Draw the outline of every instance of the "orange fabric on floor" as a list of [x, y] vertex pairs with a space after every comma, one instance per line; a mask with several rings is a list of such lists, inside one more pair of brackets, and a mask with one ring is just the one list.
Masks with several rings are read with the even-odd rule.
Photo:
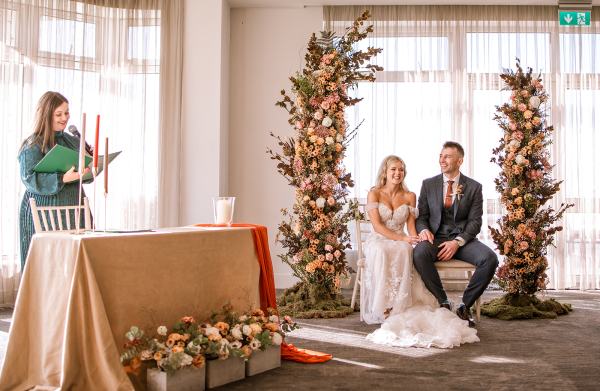
[[298, 348], [292, 344], [283, 343], [281, 346], [281, 358], [287, 360], [299, 362], [304, 363], [320, 363], [328, 361], [332, 359], [332, 355], [320, 352], [304, 349]]

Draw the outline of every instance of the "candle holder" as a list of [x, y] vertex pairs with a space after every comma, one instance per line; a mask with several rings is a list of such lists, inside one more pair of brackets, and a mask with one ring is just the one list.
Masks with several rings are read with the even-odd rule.
[[232, 221], [234, 212], [235, 197], [213, 197], [214, 223], [218, 225], [224, 225], [231, 226]]

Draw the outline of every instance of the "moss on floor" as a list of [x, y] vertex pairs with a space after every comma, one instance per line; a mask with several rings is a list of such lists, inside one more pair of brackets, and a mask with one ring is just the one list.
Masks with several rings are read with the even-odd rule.
[[298, 318], [339, 318], [344, 317], [355, 311], [349, 305], [349, 301], [343, 298], [341, 294], [332, 294], [318, 287], [300, 282], [293, 287], [288, 289], [277, 299], [278, 305], [278, 309], [281, 315], [289, 315]]
[[559, 315], [564, 315], [573, 310], [570, 304], [562, 304], [554, 299], [550, 299], [543, 301], [539, 300], [535, 295], [516, 295], [506, 294], [503, 296], [492, 300], [483, 304], [481, 308], [481, 313], [487, 316], [503, 320], [531, 319], [538, 318], [555, 318]]

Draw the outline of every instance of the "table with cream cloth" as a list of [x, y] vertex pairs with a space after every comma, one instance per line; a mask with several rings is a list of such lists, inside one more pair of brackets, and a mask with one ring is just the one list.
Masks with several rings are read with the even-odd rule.
[[213, 228], [183, 227], [152, 232], [126, 234], [94, 233], [75, 235], [60, 233], [36, 234], [33, 238], [15, 308], [0, 383], [0, 390], [24, 390], [33, 387], [58, 387], [62, 390], [132, 390], [133, 386], [121, 365], [119, 355], [125, 339], [124, 334], [133, 324], [151, 332], [159, 325], [172, 326], [181, 316], [190, 315], [203, 319], [227, 303], [231, 303], [235, 310], [243, 311], [259, 305], [259, 268], [251, 228]]

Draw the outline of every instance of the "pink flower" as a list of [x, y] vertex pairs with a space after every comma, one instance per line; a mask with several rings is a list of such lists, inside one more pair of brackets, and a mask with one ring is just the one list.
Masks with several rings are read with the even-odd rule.
[[527, 110], [527, 106], [523, 103], [519, 103], [517, 107], [519, 111], [523, 112]]
[[327, 244], [328, 245], [324, 245], [326, 246], [324, 247], [326, 251], [332, 251], [333, 249], [333, 247], [331, 245]]
[[319, 121], [321, 121], [323, 118], [323, 112], [321, 110], [317, 110], [314, 114], [314, 118]]
[[342, 253], [338, 250], [337, 249], [334, 253], [335, 258], [339, 258], [341, 254]]
[[327, 201], [328, 205], [333, 206], [335, 204], [335, 200], [334, 198], [330, 196], [331, 197], [328, 197]]
[[295, 125], [296, 127], [296, 129], [301, 129], [305, 126], [304, 125], [302, 121], [296, 121]]
[[517, 125], [513, 122], [510, 122], [509, 127], [512, 131], [515, 131], [517, 129]]
[[323, 110], [328, 110], [330, 107], [330, 102], [326, 100], [322, 102], [320, 106]]
[[334, 260], [332, 259], [334, 258], [333, 254], [329, 253], [327, 253], [326, 256], [325, 256], [328, 261]]
[[517, 132], [513, 133], [513, 138], [519, 140], [519, 141], [523, 140], [524, 136], [523, 132], [519, 131], [515, 131]]

